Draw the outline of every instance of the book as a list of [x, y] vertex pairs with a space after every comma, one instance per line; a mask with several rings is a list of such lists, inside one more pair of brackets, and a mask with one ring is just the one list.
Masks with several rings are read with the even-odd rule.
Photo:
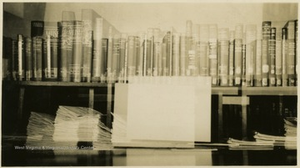
[[18, 44], [17, 42], [18, 46], [18, 55], [17, 59], [18, 63], [17, 70], [17, 79], [20, 81], [25, 80], [25, 60], [24, 43], [24, 39], [23, 35], [19, 34], [17, 36]]
[[211, 75], [212, 82], [211, 82], [213, 86], [217, 86], [218, 84], [218, 61], [217, 52], [218, 48], [217, 44], [218, 36], [218, 28], [216, 24], [210, 24], [209, 27], [209, 69], [210, 67], [209, 71], [210, 77]]
[[295, 86], [298, 86], [298, 71], [299, 73], [298, 66], [298, 54], [297, 56], [298, 52], [297, 53], [298, 45], [298, 20], [299, 19], [295, 20], [295, 61], [296, 65], [295, 66], [295, 79], [296, 77], [295, 82]]
[[12, 80], [12, 70], [13, 72], [12, 65], [12, 61], [13, 57], [12, 50], [12, 38], [11, 38], [4, 36], [3, 37], [3, 47], [2, 54], [3, 52], [2, 59], [2, 79], [5, 80]]
[[228, 84], [229, 86], [233, 86], [234, 84], [234, 58], [235, 60], [234, 51], [234, 45], [235, 31], [230, 31], [229, 34], [229, 64], [228, 62], [229, 69]]
[[12, 80], [16, 81], [17, 80], [17, 76], [18, 70], [17, 71], [18, 65], [18, 41], [16, 39], [12, 39], [11, 46], [12, 44], [12, 58], [11, 62], [12, 76]]
[[48, 35], [47, 34], [46, 39], [43, 40], [43, 48], [42, 65], [42, 78], [43, 80], [47, 80], [51, 79], [51, 42], [50, 35]]
[[27, 37], [25, 40], [25, 50], [26, 60], [26, 64], [25, 68], [26, 66], [25, 70], [26, 68], [25, 80], [29, 81], [30, 79], [31, 81], [32, 75], [32, 41], [30, 37]]
[[103, 66], [103, 74], [101, 74], [100, 78], [100, 82], [103, 83], [107, 80], [106, 77], [107, 75], [105, 73], [105, 69], [107, 69], [108, 49], [108, 40], [107, 38], [103, 38], [102, 41], [101, 46], [102, 44], [101, 48], [102, 46], [101, 51], [101, 55], [103, 59], [101, 63]]
[[113, 75], [113, 78], [112, 79], [114, 83], [117, 79], [117, 78], [119, 75], [120, 70], [119, 69], [119, 64], [120, 58], [119, 60], [120, 54], [120, 38], [119, 34], [115, 34], [113, 39], [113, 43], [112, 60], [111, 71]]
[[173, 33], [172, 52], [172, 76], [179, 76], [180, 74], [180, 34], [178, 33]]
[[[134, 60], [136, 53], [135, 51], [136, 47], [135, 40], [135, 36], [128, 36], [128, 41], [127, 58], [127, 66], [128, 64], [127, 69], [128, 75], [126, 76], [130, 77], [134, 76], [136, 71], [136, 66], [135, 68]], [[150, 62], [150, 58], [148, 56], [147, 62]], [[149, 64], [147, 67], [147, 68], [149, 72]], [[149, 47], [148, 49], [150, 49]], [[150, 43], [149, 44], [150, 46]]]
[[[137, 64], [136, 68], [137, 70], [137, 76], [143, 76], [144, 74], [144, 53], [145, 47], [144, 49], [145, 43], [144, 45], [146, 37], [144, 36], [146, 36], [144, 32], [140, 32], [138, 33], [139, 47], [139, 52], [137, 56], [137, 62], [136, 60]], [[158, 65], [161, 67], [158, 67], [159, 71], [159, 74], [162, 74], [162, 62]]]
[[[81, 11], [82, 31], [82, 66], [81, 81], [84, 82], [91, 82], [92, 80], [92, 65], [93, 45], [93, 40], [94, 30], [96, 31], [98, 30], [94, 29], [94, 25], [96, 22], [95, 15], [96, 15], [94, 11], [90, 9], [82, 9]], [[101, 80], [98, 77], [97, 81]], [[99, 39], [101, 40], [102, 38], [100, 37]], [[100, 77], [99, 73], [98, 76]]]
[[234, 57], [235, 74], [234, 85], [237, 86], [241, 86], [242, 72], [242, 54], [243, 36], [243, 25], [241, 24], [237, 24], [235, 27], [235, 34], [234, 49], [234, 53], [235, 59]]
[[[155, 28], [154, 31], [154, 48], [152, 49], [154, 49], [153, 53], [154, 51], [153, 64], [153, 76], [158, 76], [160, 75], [159, 68], [160, 66], [158, 65], [162, 62], [160, 61], [161, 59], [161, 36], [160, 38], [161, 30], [159, 28]], [[138, 54], [140, 52], [137, 52], [137, 56]], [[136, 48], [139, 49], [139, 48], [140, 47]], [[179, 50], [178, 51], [179, 53]]]
[[186, 37], [185, 33], [182, 33], [180, 39], [180, 74], [181, 76], [185, 76], [186, 74], [186, 68], [187, 70], [186, 65], [187, 60], [186, 51]]
[[262, 30], [258, 29], [257, 30], [256, 50], [256, 55], [255, 68], [254, 85], [257, 86], [262, 86], [262, 34]]
[[71, 81], [76, 82], [81, 82], [81, 78], [82, 60], [83, 57], [82, 52], [82, 44], [83, 26], [83, 22], [79, 20], [75, 20], [74, 23], [74, 32], [72, 46], [73, 51], [71, 52], [73, 53], [72, 60], [69, 64], [70, 69], [69, 74], [70, 72]]
[[276, 84], [276, 80], [275, 76], [276, 78], [275, 72], [276, 68], [275, 70], [276, 64], [276, 46], [277, 48], [276, 43], [276, 27], [272, 27], [271, 30], [270, 38], [269, 43], [269, 55], [270, 63], [269, 80], [269, 85], [271, 86], [275, 86]]
[[246, 86], [247, 85], [246, 80], [247, 67], [246, 66], [247, 62], [246, 55], [247, 57], [246, 52], [247, 49], [246, 46], [247, 48], [246, 43], [246, 33], [243, 33], [242, 46], [242, 64], [241, 79], [241, 84], [242, 86]]
[[276, 84], [276, 86], [282, 86], [282, 40], [280, 39], [276, 39], [276, 51], [275, 51], [276, 53], [275, 58], [276, 56], [275, 63], [276, 63], [275, 66]]
[[120, 39], [120, 44], [119, 65], [120, 71], [119, 76], [119, 80], [123, 81], [124, 80], [125, 70], [125, 57], [127, 38], [127, 34], [122, 33]]
[[269, 42], [271, 35], [271, 21], [263, 21], [262, 24], [262, 39], [263, 37], [262, 46], [262, 86], [269, 86], [269, 79], [270, 63], [268, 58], [270, 57], [269, 54]]
[[73, 42], [75, 14], [73, 11], [63, 11], [62, 14], [62, 20], [60, 23], [60, 39], [61, 43], [60, 52], [60, 68], [59, 75], [60, 81], [71, 81], [71, 68], [73, 57]]
[[287, 28], [284, 28], [283, 26], [282, 31], [282, 44], [281, 48], [282, 64], [282, 86], [288, 86], [288, 81], [287, 70], [287, 66], [286, 62], [288, 50], [287, 50], [288, 48], [286, 40], [287, 42]]
[[33, 37], [32, 40], [33, 44], [32, 45], [32, 52], [33, 52], [32, 56], [33, 62], [32, 61], [33, 73], [33, 80], [37, 81], [41, 81], [43, 76], [42, 71], [43, 71], [42, 69], [43, 65], [42, 61], [43, 55], [43, 39], [39, 37]]
[[246, 86], [254, 86], [254, 76], [255, 72], [256, 52], [256, 40], [257, 30], [256, 25], [246, 25]]
[[222, 28], [218, 30], [218, 57], [219, 67], [218, 66], [219, 73], [218, 71], [220, 86], [228, 86], [228, 82], [229, 58], [229, 32], [228, 28]]
[[140, 52], [141, 48], [140, 44], [141, 42], [140, 43], [140, 38], [139, 36], [135, 36], [135, 55], [134, 60], [135, 70], [134, 75], [138, 75], [138, 60], [140, 56], [141, 50]]
[[58, 80], [58, 64], [59, 64], [58, 60], [60, 57], [60, 49], [59, 30], [59, 22], [44, 22], [44, 29], [43, 38], [46, 39], [50, 37], [50, 61], [49, 59], [50, 65], [50, 71], [48, 74], [47, 80]]
[[291, 21], [287, 21], [287, 23], [283, 26], [286, 28], [287, 34], [287, 38], [286, 42], [287, 46], [286, 61], [286, 66], [288, 81], [288, 86], [295, 86], [295, 78], [296, 80], [295, 71], [295, 67], [296, 63], [295, 61], [296, 57], [295, 52], [296, 48], [295, 43], [295, 21], [293, 20], [289, 20]]

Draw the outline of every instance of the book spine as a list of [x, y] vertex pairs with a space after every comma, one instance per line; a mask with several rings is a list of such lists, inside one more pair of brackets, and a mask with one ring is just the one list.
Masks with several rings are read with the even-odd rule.
[[161, 48], [162, 52], [162, 76], [167, 76], [168, 69], [167, 66], [167, 45], [166, 43], [162, 43], [162, 50]]
[[114, 37], [113, 41], [113, 45], [112, 60], [112, 69], [111, 67], [112, 72], [112, 76], [113, 76], [112, 80], [114, 80], [111, 82], [115, 82], [116, 81], [118, 76], [119, 76], [119, 61], [121, 60], [117, 59], [120, 57], [120, 40], [119, 35], [116, 34]]
[[200, 70], [200, 42], [199, 35], [198, 33], [194, 33], [193, 36], [193, 46], [195, 53], [195, 63], [194, 67], [195, 66], [193, 74], [193, 76], [199, 76]]
[[242, 56], [243, 36], [243, 25], [240, 24], [235, 26], [235, 32], [234, 49], [234, 53], [235, 57], [234, 60], [235, 70], [235, 74], [234, 85], [237, 86], [241, 86], [242, 70]]
[[246, 74], [247, 70], [246, 67], [247, 69], [246, 62], [247, 60], [246, 55], [247, 51], [245, 50], [247, 49], [246, 44], [246, 35], [247, 34], [243, 33], [242, 48], [242, 70], [241, 74], [242, 86], [246, 86]]
[[179, 76], [180, 74], [179, 59], [180, 61], [180, 49], [179, 51], [180, 43], [180, 34], [176, 33], [174, 33], [173, 36], [173, 42], [172, 46], [173, 44], [172, 51], [173, 49], [172, 54], [172, 68], [173, 68], [172, 72], [172, 76]]
[[186, 74], [186, 36], [183, 32], [181, 35], [180, 42], [180, 74], [181, 76], [185, 76]]
[[[139, 38], [138, 37], [139, 41], [139, 52], [137, 56], [137, 76], [143, 76], [143, 65], [144, 59], [143, 61], [144, 55], [144, 42], [145, 34], [143, 32], [139, 32], [138, 36]], [[162, 66], [160, 63], [160, 74], [161, 72]]]
[[296, 61], [295, 63], [296, 57], [295, 52], [296, 48], [295, 43], [295, 21], [293, 20], [289, 21], [288, 21], [285, 26], [287, 29], [287, 38], [286, 42], [288, 47], [287, 48], [287, 56], [286, 61], [287, 67], [288, 85], [289, 86], [295, 86], [295, 78], [296, 80], [295, 73], [295, 69]]
[[43, 67], [42, 72], [43, 73], [42, 75], [42, 79], [46, 80], [50, 80], [51, 78], [51, 54], [52, 56], [51, 49], [51, 40], [49, 35], [48, 34], [45, 40], [43, 40], [43, 55], [42, 60], [43, 64], [42, 67]]
[[276, 41], [276, 56], [275, 56], [276, 58], [275, 63], [276, 63], [275, 67], [276, 81], [276, 86], [282, 86], [282, 54], [281, 56], [282, 52], [282, 41], [278, 39]]
[[13, 39], [11, 43], [12, 43], [12, 59], [11, 63], [12, 75], [12, 80], [16, 81], [17, 79], [17, 74], [18, 70], [17, 72], [18, 62], [18, 44], [17, 40]]
[[25, 76], [26, 78], [24, 79], [28, 81], [31, 80], [32, 76], [32, 41], [30, 37], [27, 37], [26, 39], [25, 46], [26, 62], [26, 72]]
[[254, 74], [256, 67], [255, 69], [256, 53], [256, 33], [257, 35], [256, 25], [247, 25], [246, 28], [246, 86], [254, 86]]
[[135, 48], [134, 61], [133, 63], [135, 68], [134, 69], [134, 75], [136, 76], [138, 73], [138, 60], [140, 56], [140, 38], [139, 36], [135, 36]]
[[126, 34], [122, 34], [120, 40], [120, 47], [119, 62], [120, 72], [119, 76], [119, 80], [123, 81], [124, 80], [125, 66], [125, 60], [126, 42], [127, 36]]
[[218, 34], [218, 46], [219, 52], [218, 51], [219, 64], [219, 68], [218, 66], [219, 71], [219, 75], [220, 85], [223, 86], [228, 86], [228, 81], [229, 59], [229, 31], [227, 28], [226, 28], [219, 29]]
[[82, 10], [82, 58], [82, 70], [81, 81], [84, 82], [91, 82], [92, 80], [92, 73], [91, 75], [92, 69], [91, 70], [92, 65], [92, 55], [93, 51], [92, 47], [93, 33], [93, 19], [90, 10]]
[[211, 77], [212, 82], [212, 86], [217, 86], [218, 84], [218, 66], [217, 49], [218, 51], [217, 42], [217, 36], [218, 34], [217, 29], [217, 25], [209, 25], [209, 64], [210, 70], [209, 68], [209, 73]]
[[[70, 71], [71, 81], [76, 82], [81, 82], [81, 78], [82, 60], [82, 42], [83, 22], [81, 21], [74, 21], [74, 28], [73, 43], [72, 50], [73, 48], [72, 64], [70, 65], [71, 67]], [[90, 77], [86, 79], [89, 79], [90, 81]]]
[[262, 86], [262, 39], [260, 38], [259, 37], [256, 41], [256, 65], [255, 78], [254, 82], [255, 80], [255, 86]]
[[58, 66], [59, 50], [59, 44], [58, 37], [51, 37], [51, 45], [50, 43], [51, 47], [51, 79], [56, 80], [58, 79]]
[[107, 80], [109, 83], [112, 82], [112, 62], [113, 46], [113, 29], [110, 25], [109, 29], [108, 38], [108, 48], [107, 63], [107, 70], [106, 74], [107, 76]]
[[[92, 82], [99, 82], [100, 80], [101, 75], [104, 75], [106, 70], [105, 68], [104, 59], [102, 55], [102, 45], [103, 33], [103, 18], [98, 17], [98, 18], [95, 19], [95, 28], [92, 35], [93, 35], [93, 39], [92, 48], [93, 52], [92, 57], [92, 74], [91, 79], [92, 77]], [[88, 50], [88, 41], [86, 47], [82, 50]]]
[[71, 81], [69, 68], [69, 64], [73, 63], [72, 62], [72, 46], [73, 42], [74, 26], [74, 22], [72, 21], [62, 21], [61, 24], [61, 37], [60, 39], [61, 43], [61, 47], [60, 70], [60, 80], [63, 81]]
[[229, 69], [228, 84], [229, 86], [233, 86], [234, 84], [234, 45], [235, 31], [230, 31], [229, 34]]
[[270, 63], [269, 80], [270, 86], [276, 86], [276, 80], [275, 76], [276, 78], [275, 72], [276, 68], [275, 70], [276, 60], [276, 28], [274, 27], [271, 28], [271, 33], [269, 43], [269, 51]]
[[288, 50], [287, 41], [287, 28], [282, 28], [282, 45], [281, 49], [282, 48], [281, 52], [282, 60], [282, 86], [288, 86], [287, 68], [287, 54], [288, 52], [287, 48]]
[[25, 79], [25, 61], [24, 57], [25, 59], [24, 48], [24, 43], [23, 36], [19, 34], [18, 36], [17, 34], [18, 40], [18, 69], [17, 74], [18, 74], [17, 76], [19, 81], [21, 81]]
[[269, 54], [269, 42], [271, 35], [271, 22], [269, 21], [263, 21], [262, 24], [262, 39], [263, 37], [262, 46], [262, 86], [269, 86], [269, 79], [270, 63], [268, 58], [270, 57]]
[[200, 65], [199, 64], [200, 68], [199, 66], [200, 71], [199, 72], [200, 76], [209, 76], [209, 47], [208, 43], [209, 39], [209, 26], [204, 24], [199, 26], [199, 30], [200, 48], [199, 59]]
[[[135, 41], [135, 36], [129, 36], [128, 39], [128, 48], [127, 53], [128, 59], [127, 64], [128, 62], [128, 77], [131, 77], [135, 75], [135, 67], [134, 60], [136, 52], [135, 51], [136, 46]], [[148, 56], [147, 60], [149, 64], [150, 61], [150, 58]], [[147, 68], [149, 68], [149, 65], [147, 65]]]
[[153, 76], [159, 76], [159, 69], [158, 71], [159, 65], [159, 60], [161, 56], [161, 45], [159, 35], [160, 37], [160, 29], [156, 28], [154, 30], [154, 48], [152, 49], [154, 49], [153, 53], [154, 51], [153, 62]]
[[35, 66], [34, 73], [35, 71], [35, 76], [34, 76], [36, 81], [41, 81], [42, 79], [42, 75], [43, 77], [42, 72], [43, 67], [42, 64], [43, 64], [42, 62], [43, 58], [42, 60], [43, 54], [43, 39], [39, 38], [41, 37], [36, 37], [35, 40], [35, 46], [36, 46], [34, 51], [35, 53], [35, 63], [34, 61]]
[[101, 44], [101, 68], [102, 66], [101, 70], [100, 74], [101, 74], [100, 78], [100, 82], [103, 83], [105, 83], [106, 79], [107, 81], [106, 76], [108, 75], [105, 75], [105, 69], [107, 69], [108, 51], [108, 40], [107, 38], [103, 38]]

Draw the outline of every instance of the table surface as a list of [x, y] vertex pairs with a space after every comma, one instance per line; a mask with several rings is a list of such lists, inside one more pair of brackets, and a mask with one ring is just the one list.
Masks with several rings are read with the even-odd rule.
[[283, 148], [264, 148], [260, 149], [250, 148], [234, 150], [224, 146], [217, 146], [203, 145], [190, 149], [176, 149], [166, 148], [162, 149], [156, 148], [117, 148], [106, 150], [97, 150], [88, 148], [82, 149], [58, 149], [54, 150], [46, 149], [36, 149], [32, 150], [28, 149], [16, 149], [16, 146], [25, 147], [23, 142], [19, 141], [7, 141], [2, 138], [2, 166], [215, 166], [219, 165], [232, 166], [238, 165], [273, 166], [284, 166], [288, 165], [293, 166], [297, 166], [297, 150], [287, 150]]

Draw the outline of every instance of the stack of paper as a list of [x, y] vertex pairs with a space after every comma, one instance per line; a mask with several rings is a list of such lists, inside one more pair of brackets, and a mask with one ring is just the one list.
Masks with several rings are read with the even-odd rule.
[[49, 115], [49, 114], [32, 112], [29, 118], [29, 122], [27, 128], [27, 134], [26, 145], [29, 146], [41, 146], [45, 145], [46, 141], [50, 143], [52, 139], [52, 135], [54, 130], [54, 122], [55, 116]]
[[285, 136], [289, 136], [296, 137], [297, 135], [297, 118], [295, 117], [288, 117], [284, 119], [284, 124], [285, 132], [286, 130]]
[[60, 106], [55, 117], [47, 114], [39, 113], [32, 112], [30, 117], [29, 122], [27, 129], [27, 145], [31, 145], [45, 149], [78, 149], [82, 148], [78, 145], [78, 142], [87, 142], [93, 144], [89, 149], [112, 149], [111, 140], [111, 134], [110, 129], [103, 124], [100, 120], [101, 116], [101, 113], [92, 109], [82, 107]]
[[208, 77], [156, 77], [152, 78], [142, 77], [137, 77], [130, 80], [130, 84], [115, 84], [115, 103], [113, 117], [114, 115], [112, 134], [112, 142], [115, 147], [151, 147], [193, 148], [195, 141], [209, 142], [211, 137], [210, 130], [211, 122], [211, 79]]

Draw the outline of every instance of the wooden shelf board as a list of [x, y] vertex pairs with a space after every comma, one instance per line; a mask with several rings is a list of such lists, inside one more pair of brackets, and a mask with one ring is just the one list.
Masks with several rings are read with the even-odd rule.
[[79, 83], [74, 82], [70, 82], [52, 81], [21, 81], [16, 83], [22, 86], [38, 86], [61, 87], [107, 87], [107, 84], [105, 83], [93, 83], [77, 82]]
[[220, 95], [218, 94], [227, 95], [238, 95], [239, 89], [238, 87], [212, 87], [212, 95]]
[[293, 86], [295, 87], [243, 87], [242, 90], [243, 95], [259, 95], [257, 96], [266, 95], [273, 95], [278, 96], [283, 95], [281, 96], [297, 95], [297, 86]]

